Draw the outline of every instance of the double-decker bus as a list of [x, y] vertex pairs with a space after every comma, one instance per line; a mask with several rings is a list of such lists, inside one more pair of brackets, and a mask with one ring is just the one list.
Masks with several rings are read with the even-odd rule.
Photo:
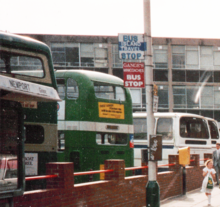
[[[23, 117], [22, 115], [25, 143], [25, 175], [38, 175], [45, 174], [45, 163], [51, 161], [56, 161], [57, 143], [57, 103], [60, 99], [56, 90], [56, 83], [50, 50], [48, 46], [38, 41], [29, 38], [1, 32], [0, 35], [0, 77], [1, 99], [18, 102], [22, 107]], [[13, 129], [14, 125], [12, 123], [8, 122], [8, 127]], [[12, 142], [17, 137], [13, 135], [13, 139], [10, 138]], [[12, 148], [14, 146], [10, 146], [11, 141], [8, 146]], [[4, 135], [8, 138], [10, 135]], [[4, 160], [11, 160], [8, 158]]]
[[[82, 70], [60, 70], [55, 72], [59, 95], [62, 100], [63, 101], [58, 103], [58, 137], [58, 161], [67, 161], [74, 162], [74, 171], [84, 171], [100, 169], [106, 159], [124, 159], [126, 168], [127, 167], [133, 166], [134, 157], [133, 156], [133, 140], [132, 103], [130, 93], [128, 89], [124, 88], [123, 84], [123, 80], [111, 75], [98, 72]], [[81, 179], [85, 181], [90, 178], [89, 177]], [[93, 180], [99, 179], [98, 176], [93, 178]], [[74, 180], [77, 182], [78, 177]]]

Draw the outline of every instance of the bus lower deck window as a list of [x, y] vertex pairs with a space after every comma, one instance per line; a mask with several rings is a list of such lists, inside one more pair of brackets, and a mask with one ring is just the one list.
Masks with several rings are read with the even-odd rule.
[[105, 133], [101, 134], [102, 133], [98, 133], [97, 135], [96, 133], [96, 143], [99, 145], [127, 145], [127, 134], [123, 134], [107, 133], [109, 134]]

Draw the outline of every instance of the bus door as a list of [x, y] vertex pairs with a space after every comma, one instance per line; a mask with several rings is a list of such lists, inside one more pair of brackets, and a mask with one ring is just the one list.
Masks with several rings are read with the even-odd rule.
[[21, 105], [17, 102], [13, 101], [0, 100], [0, 194], [3, 194], [2, 198], [12, 197], [18, 195], [22, 195], [24, 188], [24, 165], [23, 161], [24, 153], [23, 127], [23, 116], [22, 109]]

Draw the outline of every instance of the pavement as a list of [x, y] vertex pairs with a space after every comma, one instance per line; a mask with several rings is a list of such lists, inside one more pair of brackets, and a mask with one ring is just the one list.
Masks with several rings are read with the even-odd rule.
[[[201, 188], [186, 193], [186, 195], [179, 196], [171, 198], [170, 198], [160, 201], [160, 207], [207, 207], [208, 205], [208, 200], [206, 195], [202, 192], [200, 192]], [[213, 190], [211, 194], [211, 207], [220, 207], [220, 191], [219, 186], [215, 185]]]

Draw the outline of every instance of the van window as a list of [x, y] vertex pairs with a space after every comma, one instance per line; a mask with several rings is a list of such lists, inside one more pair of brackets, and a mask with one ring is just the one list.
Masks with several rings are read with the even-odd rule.
[[157, 125], [156, 134], [161, 134], [162, 136], [162, 140], [172, 140], [173, 138], [173, 122], [171, 118], [159, 118], [157, 122]]
[[134, 139], [138, 139], [147, 140], [147, 123], [146, 118], [135, 118], [133, 119], [134, 129]]
[[211, 138], [214, 139], [218, 139], [219, 137], [218, 131], [218, 127], [217, 127], [216, 123], [210, 120], [208, 122], [211, 135]]
[[180, 122], [180, 136], [184, 138], [194, 138], [203, 139], [207, 139], [209, 138], [208, 127], [206, 122], [204, 119], [193, 117], [181, 117]]
[[9, 159], [7, 163], [7, 165], [5, 177], [6, 179], [9, 178], [17, 178], [17, 160], [15, 159]]

